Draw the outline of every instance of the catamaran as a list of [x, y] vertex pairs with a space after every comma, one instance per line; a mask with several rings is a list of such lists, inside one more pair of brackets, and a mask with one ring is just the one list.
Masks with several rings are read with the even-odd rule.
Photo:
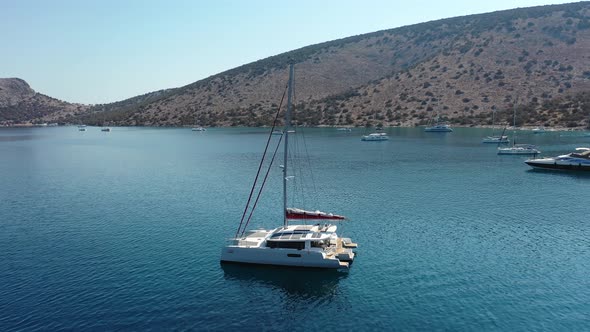
[[[293, 87], [293, 63], [289, 67], [289, 76], [287, 106], [285, 114], [285, 127], [270, 161], [262, 184], [257, 184], [260, 188], [258, 196], [251, 205], [251, 200], [271, 138], [275, 126], [271, 129], [257, 175], [236, 234], [221, 250], [221, 263], [237, 263], [321, 268], [334, 269], [348, 269], [356, 256], [353, 250], [358, 245], [349, 238], [340, 237], [336, 232], [337, 226], [328, 222], [344, 220], [344, 216], [318, 211], [312, 211], [287, 207], [287, 180], [292, 177], [288, 172], [289, 140], [291, 121], [291, 102]], [[284, 162], [282, 166], [283, 198], [283, 225], [272, 229], [259, 229], [247, 230], [249, 222], [275, 157], [282, 140], [284, 151]], [[289, 220], [312, 221], [316, 224], [289, 224]], [[251, 211], [246, 219], [247, 210]]]

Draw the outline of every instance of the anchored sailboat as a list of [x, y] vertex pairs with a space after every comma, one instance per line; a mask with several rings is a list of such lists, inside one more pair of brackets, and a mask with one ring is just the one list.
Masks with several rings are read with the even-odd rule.
[[[246, 230], [251, 217], [280, 145], [277, 145], [271, 158], [270, 163], [259, 190], [258, 195], [252, 204], [253, 193], [269, 146], [274, 125], [269, 134], [265, 150], [247, 203], [235, 237], [229, 240], [229, 244], [222, 248], [221, 257], [221, 262], [288, 266], [299, 267], [309, 267], [335, 269], [348, 269], [355, 258], [355, 254], [352, 249], [358, 246], [348, 238], [339, 237], [336, 231], [338, 226], [326, 223], [311, 225], [303, 224], [293, 225], [289, 224], [289, 220], [319, 220], [323, 221], [344, 220], [344, 216], [318, 211], [309, 211], [287, 207], [287, 181], [290, 177], [288, 172], [289, 140], [291, 121], [291, 99], [293, 88], [293, 64], [289, 68], [289, 76], [287, 109], [285, 115], [285, 127], [278, 144], [283, 143], [284, 151], [284, 159], [282, 167], [283, 187], [283, 225], [270, 230], [262, 229]], [[248, 209], [250, 213], [246, 219]]]
[[482, 143], [489, 143], [504, 144], [508, 144], [509, 142], [508, 136], [502, 134], [500, 135], [494, 135], [495, 125], [495, 109], [493, 109], [492, 112], [492, 135], [486, 137], [482, 139]]
[[516, 101], [514, 105], [513, 118], [513, 143], [511, 147], [498, 148], [497, 155], [531, 155], [535, 156], [541, 153], [540, 152], [535, 145], [529, 144], [517, 144], [516, 141]]
[[[436, 119], [436, 123], [432, 125], [428, 126], [424, 128], [424, 132], [453, 132], [453, 130], [450, 126], [449, 124], [439, 122], [440, 118], [439, 117], [438, 110], [437, 112]], [[433, 118], [429, 119], [429, 123], [430, 125], [433, 119]]]
[[[202, 132], [206, 131], [206, 128], [202, 127], [203, 126], [198, 125], [199, 122], [196, 115], [195, 116], [195, 125], [196, 126], [192, 127], [192, 131]], [[195, 111], [196, 113], [196, 110]]]

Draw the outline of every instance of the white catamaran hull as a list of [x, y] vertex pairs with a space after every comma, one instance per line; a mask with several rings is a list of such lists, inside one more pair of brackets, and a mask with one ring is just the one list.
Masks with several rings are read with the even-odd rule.
[[[338, 269], [349, 267], [349, 263], [341, 260], [335, 257], [331, 258], [327, 257], [325, 253], [317, 251], [308, 250], [304, 249], [300, 250], [294, 249], [268, 248], [264, 248], [256, 247], [248, 248], [233, 246], [227, 246], [222, 249], [221, 262], [270, 265], [289, 266]], [[354, 257], [354, 253], [349, 249], [349, 257], [345, 257], [352, 262]]]

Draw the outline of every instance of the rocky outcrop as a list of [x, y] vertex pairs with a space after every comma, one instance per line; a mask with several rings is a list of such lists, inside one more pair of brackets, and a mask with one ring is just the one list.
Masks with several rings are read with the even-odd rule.
[[32, 89], [26, 81], [18, 78], [2, 78], [0, 81], [0, 125], [31, 124], [45, 122], [65, 122], [69, 120], [75, 121], [75, 117], [85, 112], [90, 107], [86, 105], [73, 104], [58, 100], [36, 92]]
[[21, 102], [34, 96], [36, 92], [32, 89], [31, 89], [28, 83], [21, 79], [17, 78], [0, 78], [0, 108], [5, 107], [13, 106]]

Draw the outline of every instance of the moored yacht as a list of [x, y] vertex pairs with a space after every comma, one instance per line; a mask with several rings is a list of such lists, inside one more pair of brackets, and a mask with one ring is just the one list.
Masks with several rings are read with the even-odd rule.
[[516, 103], [514, 103], [513, 110], [513, 143], [511, 147], [498, 148], [497, 155], [531, 155], [535, 156], [541, 153], [540, 152], [535, 145], [529, 144], [516, 144], [516, 137], [517, 139], [516, 130]]
[[370, 133], [372, 134], [362, 136], [361, 140], [364, 141], [382, 141], [389, 140], [389, 135], [388, 137], [386, 133]]
[[482, 143], [501, 144], [505, 144], [509, 143], [509, 141], [508, 136], [504, 135], [503, 136], [504, 132], [503, 130], [502, 135], [494, 135], [495, 121], [495, 109], [493, 109], [492, 112], [492, 135], [486, 137], [482, 139]]
[[315, 225], [288, 225], [270, 230], [260, 229], [247, 231], [243, 236], [233, 239], [229, 245], [222, 249], [221, 262], [228, 262], [258, 264], [291, 266], [325, 268], [348, 268], [356, 256], [352, 249], [358, 246], [347, 238], [340, 238], [336, 232], [337, 226], [329, 224], [317, 224]]
[[454, 130], [447, 124], [436, 124], [436, 125], [429, 127], [427, 127], [423, 130], [426, 132], [451, 132]]
[[576, 149], [576, 151], [568, 154], [551, 157], [535, 159], [529, 159], [524, 162], [534, 168], [542, 169], [565, 170], [575, 170], [590, 171], [590, 148], [585, 148], [581, 147]]
[[500, 136], [488, 136], [482, 139], [482, 143], [505, 144], [507, 144], [510, 142], [508, 138], [508, 136], [504, 135]]
[[513, 146], [504, 148], [498, 148], [498, 155], [536, 155], [540, 154], [540, 152], [535, 145], [529, 144], [514, 144]]
[[440, 120], [438, 112], [437, 112], [435, 121], [432, 117], [431, 117], [428, 122], [427, 127], [424, 128], [424, 132], [452, 132], [453, 130], [450, 126], [449, 124], [441, 123]]
[[[293, 63], [289, 67], [289, 77], [287, 109], [285, 113], [285, 127], [274, 149], [274, 153], [267, 152], [270, 142], [277, 141], [271, 139], [275, 127], [274, 123], [267, 139], [267, 144], [253, 185], [236, 234], [221, 250], [221, 263], [235, 263], [273, 265], [296, 267], [307, 267], [333, 269], [348, 269], [356, 256], [352, 250], [358, 246], [348, 238], [339, 237], [336, 231], [338, 226], [326, 223], [310, 225], [305, 224], [293, 225], [288, 224], [292, 220], [309, 220], [334, 221], [346, 219], [342, 216], [318, 211], [309, 211], [287, 207], [287, 180], [294, 177], [289, 175], [288, 171], [289, 159], [289, 137], [294, 132], [290, 130], [291, 99], [293, 86]], [[283, 226], [272, 229], [261, 229], [247, 230], [247, 228], [281, 143], [284, 147], [282, 171], [283, 195], [283, 203], [281, 208], [283, 212]], [[270, 159], [267, 163], [266, 174], [259, 177], [261, 169], [267, 155]], [[253, 194], [256, 187], [260, 188], [257, 195]], [[262, 184], [258, 183], [259, 179], [263, 179]]]

